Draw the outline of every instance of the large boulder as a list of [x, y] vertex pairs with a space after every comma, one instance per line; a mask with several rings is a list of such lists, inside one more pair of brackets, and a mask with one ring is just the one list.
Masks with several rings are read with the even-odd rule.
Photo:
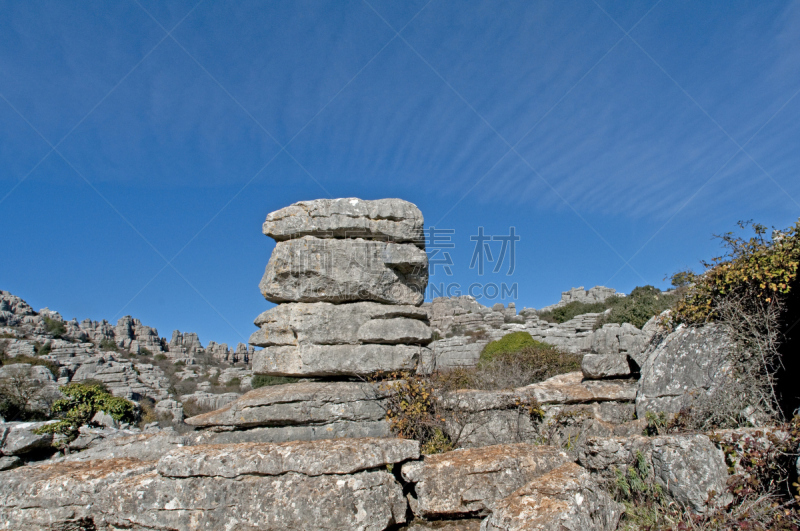
[[706, 512], [709, 500], [714, 505], [730, 501], [726, 486], [728, 471], [723, 452], [712, 443], [707, 435], [669, 435], [650, 438], [640, 436], [636, 437], [590, 438], [579, 452], [579, 463], [588, 469], [606, 477], [613, 477], [614, 468], [622, 469], [634, 464], [639, 456], [643, 457], [652, 474], [655, 481], [680, 503], [698, 512]]
[[566, 454], [553, 447], [524, 444], [514, 444], [459, 450], [428, 456], [422, 462], [409, 462], [402, 467], [402, 475], [405, 480], [415, 485], [416, 497], [410, 499], [412, 511], [419, 517], [460, 517], [488, 513], [501, 500], [533, 479], [569, 461]]
[[260, 285], [261, 292], [267, 300], [277, 303], [288, 302], [326, 302], [339, 303], [351, 301], [373, 301], [382, 303], [402, 305], [420, 305], [423, 301], [425, 288], [428, 280], [428, 263], [425, 251], [414, 245], [379, 241], [323, 239], [307, 236], [302, 238], [277, 243], [268, 263]]
[[258, 374], [295, 377], [339, 377], [368, 376], [377, 372], [414, 371], [428, 349], [417, 345], [362, 344], [364, 345], [311, 345], [266, 347], [253, 355], [253, 371]]
[[42, 428], [48, 424], [56, 421], [45, 421], [41, 422], [10, 422], [0, 424], [0, 455], [22, 455], [39, 451], [54, 451], [52, 445], [54, 438], [53, 433], [36, 433]]
[[173, 450], [156, 462], [121, 458], [47, 464], [4, 472], [0, 488], [0, 529], [143, 529], [158, 530], [235, 529], [335, 530], [344, 529], [380, 531], [405, 522], [407, 506], [401, 486], [387, 468], [419, 456], [419, 445], [413, 441], [357, 439], [306, 443], [198, 446]]
[[210, 428], [222, 426], [241, 429], [270, 426], [295, 426], [310, 425], [325, 426], [337, 422], [385, 422], [385, 400], [390, 395], [389, 386], [364, 382], [301, 382], [294, 384], [261, 387], [248, 392], [235, 401], [218, 410], [186, 419], [186, 423], [194, 426]]
[[624, 507], [610, 498], [609, 494], [591, 477], [588, 471], [573, 463], [567, 463], [533, 480], [498, 503], [493, 508], [492, 514], [485, 519], [479, 531], [524, 531], [528, 530], [547, 531], [615, 531]]
[[427, 324], [427, 313], [424, 309], [410, 305], [388, 305], [371, 302], [357, 302], [337, 305], [320, 301], [319, 303], [284, 303], [264, 312], [256, 318], [255, 323], [260, 329], [252, 334], [249, 341], [251, 345], [262, 347], [279, 346], [360, 344], [365, 343], [402, 343], [427, 344], [431, 339], [431, 331]]
[[262, 228], [263, 233], [277, 241], [281, 241], [304, 236], [313, 236], [323, 238], [359, 238], [398, 242], [410, 242], [424, 248], [424, 239], [423, 230], [424, 220], [421, 212], [415, 205], [400, 199], [363, 200], [355, 198], [342, 198], [338, 199], [321, 199], [310, 201], [302, 201], [268, 214]]
[[682, 327], [669, 334], [661, 341], [652, 345], [641, 356], [641, 374], [636, 402], [637, 417], [644, 418], [647, 411], [657, 412], [678, 413], [682, 407], [689, 405], [693, 400], [709, 396], [726, 384], [730, 377], [729, 350], [733, 347], [730, 337], [721, 326], [712, 324], [700, 327]]

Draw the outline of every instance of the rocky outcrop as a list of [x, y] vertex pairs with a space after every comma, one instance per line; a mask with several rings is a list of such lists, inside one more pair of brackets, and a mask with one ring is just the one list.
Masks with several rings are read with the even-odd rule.
[[562, 293], [561, 300], [556, 304], [542, 308], [538, 311], [547, 311], [558, 308], [573, 302], [577, 302], [589, 304], [603, 302], [610, 297], [619, 296], [625, 297], [625, 294], [616, 292], [613, 288], [609, 288], [602, 286], [596, 286], [586, 291], [583, 286], [574, 288]]
[[[389, 435], [385, 404], [388, 386], [349, 381], [355, 377], [364, 379], [376, 373], [403, 371], [415, 372], [430, 355], [425, 345], [432, 340], [426, 311], [418, 307], [427, 281], [427, 256], [415, 235], [421, 234], [422, 218], [415, 206], [395, 200], [377, 202], [348, 199], [302, 202], [269, 215], [263, 231], [278, 240], [260, 287], [268, 299], [283, 303], [259, 315], [254, 322], [259, 329], [250, 338], [251, 345], [265, 347], [253, 354], [253, 369], [256, 374], [302, 378], [316, 377], [341, 381], [295, 383], [257, 388], [219, 410], [189, 418], [186, 422], [212, 432], [204, 436], [217, 442], [307, 440], [322, 438]], [[367, 239], [351, 237], [351, 229], [359, 229]]]
[[277, 303], [286, 302], [331, 302], [338, 303], [363, 300], [392, 304], [405, 304], [418, 305], [422, 303], [428, 275], [427, 255], [425, 251], [412, 244], [402, 244], [380, 241], [323, 239], [307, 236], [299, 239], [278, 242], [271, 256], [260, 285], [261, 292], [267, 300]]
[[609, 495], [591, 476], [586, 470], [573, 463], [567, 463], [533, 480], [496, 504], [491, 515], [486, 518], [480, 527], [480, 531], [523, 531], [532, 529], [546, 531], [614, 531], [617, 527], [623, 509], [622, 505], [613, 501]]
[[413, 483], [416, 496], [409, 499], [413, 513], [420, 517], [459, 517], [486, 514], [494, 508], [495, 504], [535, 478], [569, 461], [566, 454], [552, 447], [523, 444], [514, 444], [460, 450], [429, 456], [420, 462], [410, 462], [402, 467], [402, 476], [408, 482]]
[[722, 327], [713, 324], [700, 327], [682, 327], [664, 337], [661, 341], [654, 344], [639, 357], [641, 364], [641, 374], [636, 402], [637, 415], [643, 419], [647, 411], [673, 413], [678, 413], [682, 407], [689, 405], [692, 400], [711, 395], [728, 381], [730, 370], [728, 352], [732, 347], [731, 340]]
[[714, 505], [727, 503], [730, 499], [726, 492], [728, 468], [722, 451], [714, 445], [707, 435], [674, 435], [654, 437], [598, 438], [589, 439], [579, 453], [579, 463], [589, 470], [610, 477], [615, 468], [625, 468], [634, 464], [638, 455], [642, 456], [652, 472], [655, 481], [677, 501], [700, 513], [708, 510], [708, 500]]
[[423, 216], [417, 207], [411, 203], [398, 199], [383, 199], [367, 201], [355, 198], [341, 198], [299, 202], [269, 214], [262, 228], [263, 233], [278, 241], [307, 236], [326, 238], [362, 239], [410, 243], [424, 247]]
[[[598, 381], [584, 380], [580, 372], [558, 375], [543, 382], [511, 390], [493, 391], [469, 390], [455, 391], [442, 394], [438, 402], [447, 421], [446, 428], [448, 435], [462, 447], [476, 447], [494, 444], [540, 441], [547, 434], [556, 443], [579, 434], [583, 438], [592, 435], [610, 435], [641, 431], [640, 423], [632, 423], [637, 382], [630, 380], [608, 380]], [[540, 407], [544, 416], [540, 418], [534, 407]]]
[[405, 522], [407, 506], [401, 485], [386, 468], [420, 456], [418, 445], [412, 441], [356, 439], [345, 441], [322, 441], [279, 445], [255, 444], [177, 448], [156, 461], [127, 458], [96, 459], [89, 461], [66, 461], [6, 471], [0, 485], [0, 529], [11, 529], [124, 528], [163, 530], [217, 529], [358, 530], [381, 530]]

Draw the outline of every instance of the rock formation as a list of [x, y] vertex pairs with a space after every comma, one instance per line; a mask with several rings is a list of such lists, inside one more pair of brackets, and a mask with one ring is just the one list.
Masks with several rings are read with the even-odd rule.
[[277, 241], [260, 286], [266, 299], [281, 303], [255, 318], [257, 329], [250, 338], [251, 345], [264, 348], [253, 353], [253, 372], [269, 376], [328, 379], [324, 382], [307, 381], [253, 390], [220, 410], [187, 419], [188, 424], [211, 430], [236, 430], [217, 436], [216, 440], [237, 441], [252, 440], [269, 441], [390, 435], [385, 418], [386, 391], [379, 386], [362, 380], [376, 373], [416, 372], [431, 355], [426, 346], [432, 339], [425, 309], [420, 309], [427, 280], [427, 258], [422, 237], [423, 216], [413, 204], [397, 199], [369, 201], [352, 198], [301, 202], [268, 215], [262, 231]]
[[[265, 298], [279, 304], [257, 316], [249, 345], [201, 344], [196, 334], [175, 331], [168, 342], [136, 319], [124, 316], [118, 323], [65, 321], [51, 310], [34, 311], [20, 298], [0, 292], [0, 344], [7, 356], [34, 356], [53, 362], [52, 368], [22, 363], [0, 367], [0, 379], [23, 373], [42, 390], [43, 402], [58, 393], [57, 384], [99, 378], [118, 396], [158, 399], [154, 411], [180, 422], [187, 411], [210, 410], [185, 420], [197, 430], [184, 433], [152, 423], [140, 429], [119, 423], [102, 411], [70, 441], [38, 430], [47, 422], [0, 422], [0, 529], [139, 529], [162, 530], [237, 529], [494, 531], [616, 529], [623, 509], [604, 489], [615, 474], [641, 461], [652, 471], [654, 482], [680, 504], [699, 514], [727, 501], [728, 465], [720, 446], [742, 445], [743, 438], [782, 436], [729, 429], [711, 437], [700, 433], [642, 437], [646, 411], [676, 412], [687, 397], [715, 391], [727, 375], [725, 334], [715, 326], [665, 332], [654, 318], [640, 330], [628, 324], [594, 327], [601, 314], [585, 314], [558, 325], [540, 320], [535, 312], [497, 304], [489, 308], [468, 297], [421, 303], [428, 276], [420, 213], [413, 204], [399, 200], [336, 199], [301, 202], [268, 215], [262, 231], [277, 241], [260, 286]], [[514, 389], [435, 391], [433, 395], [444, 434], [457, 449], [434, 455], [421, 455], [419, 441], [393, 438], [385, 412], [396, 388], [370, 379], [474, 365], [487, 342], [517, 331], [583, 356], [581, 370]], [[216, 365], [251, 361], [256, 374], [289, 382], [221, 394], [223, 388], [249, 389], [250, 368]], [[595, 302], [615, 293], [607, 288], [565, 292], [561, 302]], [[158, 366], [142, 362], [141, 353], [162, 355], [151, 360], [177, 362], [170, 382]], [[177, 397], [171, 386], [208, 378]], [[53, 445], [61, 443], [72, 453], [53, 455]]]

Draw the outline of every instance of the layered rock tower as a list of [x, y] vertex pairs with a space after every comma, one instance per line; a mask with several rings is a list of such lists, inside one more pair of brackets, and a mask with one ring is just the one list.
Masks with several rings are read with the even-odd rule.
[[383, 404], [387, 387], [364, 381], [375, 373], [421, 372], [430, 366], [431, 352], [426, 346], [432, 339], [426, 310], [421, 308], [428, 279], [428, 261], [424, 248], [423, 215], [415, 205], [399, 199], [366, 200], [347, 198], [302, 201], [267, 215], [262, 232], [277, 241], [260, 284], [262, 295], [277, 306], [259, 315], [254, 322], [259, 328], [249, 339], [251, 345], [264, 348], [253, 353], [253, 370], [255, 374], [306, 379], [298, 383], [259, 388], [246, 394], [226, 408], [190, 419], [191, 424], [211, 428], [225, 428], [247, 433], [226, 434], [224, 440], [280, 440], [389, 435]]

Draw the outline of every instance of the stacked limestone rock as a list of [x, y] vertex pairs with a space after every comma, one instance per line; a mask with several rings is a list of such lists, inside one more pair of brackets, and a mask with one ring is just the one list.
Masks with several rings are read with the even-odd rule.
[[256, 389], [223, 409], [189, 419], [188, 423], [205, 428], [240, 430], [217, 438], [233, 441], [256, 440], [267, 441], [389, 435], [383, 404], [387, 387], [364, 381], [372, 374], [424, 370], [430, 359], [431, 331], [422, 304], [428, 277], [427, 255], [424, 250], [423, 217], [417, 206], [399, 199], [364, 200], [351, 198], [300, 202], [267, 215], [262, 232], [277, 242], [259, 287], [266, 300], [279, 304], [255, 318], [259, 329], [249, 338], [252, 345], [263, 348], [253, 354], [253, 371], [257, 374], [317, 380]]

